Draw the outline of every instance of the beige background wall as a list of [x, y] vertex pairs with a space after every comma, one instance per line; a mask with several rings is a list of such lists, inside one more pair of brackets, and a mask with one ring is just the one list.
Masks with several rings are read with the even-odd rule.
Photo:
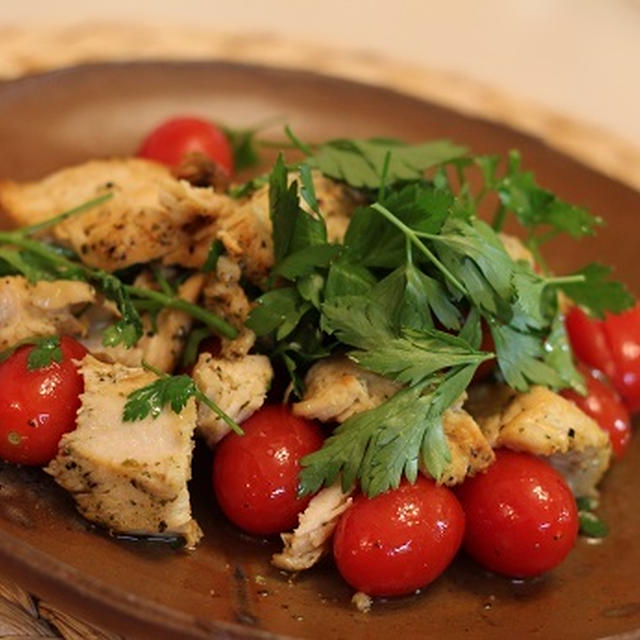
[[367, 0], [235, 0], [184, 0], [178, 3], [160, 0], [111, 0], [107, 2], [80, 0], [0, 0], [0, 25], [32, 26], [96, 21], [173, 24], [202, 27], [228, 32], [271, 33], [352, 50], [369, 51], [397, 60], [452, 71], [525, 98], [581, 120], [603, 127], [640, 147], [640, 0], [398, 0], [383, 2]]

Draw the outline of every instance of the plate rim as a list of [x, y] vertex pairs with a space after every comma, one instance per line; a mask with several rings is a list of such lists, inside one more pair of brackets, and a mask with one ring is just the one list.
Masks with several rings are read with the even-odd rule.
[[281, 66], [217, 58], [177, 59], [159, 56], [145, 59], [127, 59], [108, 61], [85, 62], [37, 72], [16, 78], [0, 79], [0, 92], [28, 90], [30, 86], [45, 83], [77, 73], [121, 68], [125, 69], [163, 66], [177, 68], [216, 67], [241, 70], [248, 73], [281, 75], [291, 78], [297, 77], [311, 79], [320, 82], [348, 87], [361, 87], [367, 91], [375, 91], [418, 105], [425, 105], [433, 109], [448, 113], [452, 113], [468, 122], [480, 123], [534, 142], [543, 147], [549, 152], [590, 173], [604, 178], [620, 187], [640, 196], [640, 190], [617, 177], [589, 165], [573, 155], [552, 146], [540, 135], [522, 129], [487, 115], [468, 113], [461, 109], [392, 87], [365, 80], [359, 80], [314, 70], [303, 67]]
[[[53, 603], [63, 603], [66, 609], [90, 623], [122, 629], [128, 634], [132, 627], [143, 632], [140, 637], [157, 638], [160, 632], [163, 638], [209, 639], [212, 633], [220, 634], [227, 638], [257, 638], [266, 639], [291, 637], [235, 623], [218, 620], [206, 620], [171, 608], [135, 594], [113, 588], [98, 579], [83, 573], [48, 553], [23, 541], [11, 534], [4, 532], [0, 539], [0, 565], [3, 574]], [[121, 60], [109, 62], [87, 62], [0, 81], [0, 96], [16, 92], [34, 90], [59, 79], [90, 71], [159, 67], [188, 68], [221, 68], [259, 74], [311, 80], [337, 86], [358, 87], [397, 99], [451, 113], [464, 120], [505, 132], [536, 143], [549, 153], [579, 167], [581, 171], [601, 177], [621, 188], [630, 192], [640, 201], [640, 191], [617, 178], [585, 164], [579, 159], [551, 146], [541, 137], [488, 117], [468, 114], [454, 107], [442, 104], [390, 87], [306, 69], [215, 59], [182, 60], [154, 58], [142, 60]], [[59, 599], [52, 588], [37, 591], [54, 579], [65, 582], [64, 596]], [[87, 617], [85, 607], [81, 610], [73, 606], [72, 598], [92, 603], [91, 612], [102, 611], [98, 617]], [[633, 637], [640, 633], [640, 627], [634, 631], [608, 636], [611, 640]], [[27, 565], [35, 579], [25, 579], [21, 572]], [[122, 617], [117, 625], [112, 625], [113, 615]]]

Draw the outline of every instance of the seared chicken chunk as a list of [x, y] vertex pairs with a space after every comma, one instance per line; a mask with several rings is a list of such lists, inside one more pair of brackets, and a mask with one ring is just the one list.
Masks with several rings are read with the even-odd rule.
[[[228, 256], [240, 266], [243, 274], [251, 281], [257, 284], [263, 284], [273, 263], [272, 229], [269, 208], [269, 187], [265, 185], [244, 198], [237, 200], [219, 195], [214, 210], [207, 215], [211, 221], [192, 229], [191, 242], [179, 246], [164, 257], [165, 264], [179, 264], [192, 267], [199, 267], [204, 263], [212, 241], [221, 240]], [[312, 177], [319, 207], [327, 225], [328, 241], [340, 241], [344, 235], [350, 215], [359, 202], [357, 195], [346, 187], [315, 172]], [[165, 200], [174, 210], [178, 208], [174, 190], [165, 192]], [[290, 174], [290, 181], [296, 178], [295, 174]]]
[[303, 398], [292, 407], [293, 413], [300, 416], [325, 422], [334, 421], [343, 422], [355, 414], [374, 408], [395, 394], [401, 388], [397, 383], [362, 368], [345, 356], [335, 356], [318, 361], [310, 368], [305, 379], [305, 392]]
[[[108, 192], [114, 194], [109, 200], [55, 226], [50, 232], [57, 241], [74, 249], [86, 264], [109, 271], [114, 271], [135, 264], [161, 259], [167, 264], [180, 264], [190, 267], [200, 267], [206, 259], [211, 243], [224, 228], [230, 244], [240, 252], [253, 250], [270, 240], [260, 222], [241, 208], [238, 202], [209, 188], [198, 188], [174, 178], [166, 167], [144, 159], [113, 159], [92, 161], [59, 171], [39, 181], [27, 183], [0, 182], [0, 209], [17, 225], [31, 224], [49, 218]], [[264, 256], [252, 255], [249, 260], [264, 260]]]
[[[41, 180], [27, 183], [0, 182], [0, 209], [17, 225], [28, 225], [49, 218], [108, 192], [114, 194], [111, 199], [55, 226], [51, 231], [57, 241], [74, 249], [86, 264], [109, 271], [161, 259], [164, 264], [198, 268], [204, 264], [213, 240], [222, 240], [226, 252], [240, 267], [247, 278], [257, 284], [263, 283], [273, 262], [268, 187], [259, 189], [243, 199], [236, 199], [215, 192], [209, 187], [200, 188], [173, 177], [164, 166], [142, 159], [113, 159], [92, 161], [59, 171]], [[317, 199], [326, 218], [330, 240], [342, 238], [351, 210], [357, 205], [357, 198], [347, 188], [316, 173], [314, 177]]]
[[58, 171], [41, 180], [28, 183], [0, 182], [0, 208], [17, 226], [28, 225], [45, 220], [97, 197], [111, 192], [114, 196], [102, 204], [70, 218], [55, 226], [51, 231], [56, 240], [74, 249], [86, 264], [110, 271], [161, 257], [176, 239], [175, 229], [182, 221], [159, 203], [159, 194], [164, 185], [176, 182], [167, 169], [159, 164], [139, 159], [123, 160], [96, 160]]
[[468, 476], [472, 476], [490, 466], [495, 459], [494, 452], [479, 426], [469, 413], [460, 407], [452, 407], [444, 412], [442, 420], [444, 433], [450, 450], [451, 460], [444, 469], [441, 481], [444, 485], [452, 486], [461, 483]]
[[[310, 368], [305, 380], [306, 390], [301, 401], [293, 405], [293, 414], [325, 422], [334, 421], [343, 422], [357, 413], [377, 407], [399, 390], [398, 384], [386, 378], [365, 370], [343, 355], [319, 361]], [[443, 413], [443, 428], [451, 454], [451, 461], [444, 470], [441, 480], [444, 484], [453, 485], [460, 483], [464, 478], [488, 467], [495, 460], [492, 449], [473, 418], [459, 406], [454, 406]]]
[[191, 475], [191, 462], [196, 415], [195, 401], [191, 399], [179, 415], [167, 407], [154, 419], [150, 416], [137, 422], [123, 422], [122, 415], [128, 394], [154, 381], [157, 376], [143, 369], [103, 363], [88, 355], [82, 360], [81, 369], [85, 385], [77, 420], [77, 429], [62, 436], [57, 456], [46, 469], [56, 482], [71, 493], [81, 514], [88, 519], [117, 532], [160, 535], [182, 535], [189, 547], [194, 547], [201, 536], [200, 528], [192, 517], [187, 483]]
[[312, 567], [327, 550], [329, 542], [337, 524], [340, 515], [349, 508], [352, 502], [351, 491], [343, 493], [339, 481], [329, 487], [325, 488], [320, 491], [312, 498], [304, 512], [299, 515], [299, 526], [291, 533], [284, 533], [280, 535], [284, 545], [283, 552], [272, 555], [272, 564], [279, 568], [289, 571], [300, 571]]
[[482, 385], [470, 389], [466, 408], [475, 418], [492, 447], [502, 447], [546, 457], [565, 477], [576, 496], [593, 495], [597, 484], [610, 464], [611, 450], [608, 434], [574, 404], [546, 388], [537, 386], [525, 393], [519, 393], [505, 386]]
[[95, 300], [95, 290], [85, 282], [63, 280], [51, 281], [41, 281], [33, 284], [21, 276], [9, 276], [0, 279], [0, 350], [4, 350], [25, 338], [55, 334], [80, 335], [85, 332], [85, 326], [75, 317], [74, 312]]
[[213, 241], [221, 241], [228, 256], [240, 265], [242, 272], [248, 279], [257, 284], [263, 283], [273, 263], [273, 255], [269, 211], [256, 202], [256, 194], [243, 199], [235, 199], [222, 194], [216, 194], [210, 189], [192, 187], [185, 182], [175, 182], [165, 188], [161, 194], [161, 202], [183, 222], [181, 240], [173, 244], [161, 258], [166, 265], [176, 264], [192, 268], [200, 268], [206, 261]]
[[209, 275], [203, 291], [203, 305], [212, 312], [222, 317], [239, 330], [239, 335], [235, 339], [220, 338], [220, 356], [227, 359], [235, 359], [247, 355], [255, 343], [255, 334], [244, 326], [251, 309], [251, 305], [245, 292], [240, 283], [241, 271], [239, 265], [228, 257], [223, 255], [218, 258], [215, 271]]
[[218, 258], [215, 271], [208, 277], [203, 293], [205, 307], [226, 320], [231, 324], [238, 328], [242, 327], [249, 314], [251, 307], [245, 291], [240, 284], [241, 272], [239, 265], [224, 255]]
[[[231, 418], [240, 423], [248, 418], [263, 405], [273, 377], [273, 372], [269, 359], [261, 355], [249, 355], [234, 359], [215, 358], [209, 354], [203, 352], [194, 367], [192, 375], [199, 389]], [[211, 448], [230, 431], [230, 427], [203, 403], [198, 406], [198, 431]]]
[[[113, 323], [119, 314], [113, 305], [106, 304], [101, 307], [95, 307], [89, 310], [86, 315], [91, 327], [88, 336], [82, 341], [89, 351], [101, 359], [130, 366], [141, 366], [143, 361], [164, 372], [171, 372], [176, 368], [184, 347], [186, 339], [192, 324], [192, 318], [187, 313], [169, 308], [161, 310], [153, 322], [149, 314], [143, 314], [144, 334], [132, 348], [127, 348], [123, 345], [108, 347], [102, 345], [102, 331], [109, 325]], [[205, 278], [204, 274], [196, 273], [183, 282], [178, 289], [177, 296], [185, 301], [194, 302], [199, 298]]]

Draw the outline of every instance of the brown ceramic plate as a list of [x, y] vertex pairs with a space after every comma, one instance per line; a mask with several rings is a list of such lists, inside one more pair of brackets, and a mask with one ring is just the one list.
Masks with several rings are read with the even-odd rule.
[[[40, 472], [0, 466], [0, 572], [67, 610], [132, 637], [194, 638], [284, 635], [333, 638], [421, 637], [454, 638], [520, 637], [528, 633], [541, 638], [597, 638], [640, 631], [640, 514], [636, 497], [640, 491], [640, 437], [636, 439], [625, 460], [615, 466], [603, 484], [603, 514], [613, 532], [601, 545], [591, 545], [582, 539], [563, 566], [540, 579], [516, 582], [489, 575], [463, 558], [423, 594], [376, 603], [370, 614], [358, 614], [349, 603], [351, 593], [328, 563], [292, 580], [268, 566], [274, 543], [245, 538], [219, 518], [208, 491], [208, 453], [199, 451], [195, 467], [195, 512], [206, 534], [203, 544], [190, 556], [175, 552], [165, 546], [118, 541], [92, 529], [75, 514], [70, 499]], [[640, 194], [578, 164], [536, 140], [509, 129], [378, 88], [309, 74], [217, 63], [141, 64], [87, 66], [0, 85], [0, 177], [32, 178], [63, 165], [93, 157], [132, 153], [143, 132], [171, 113], [198, 113], [240, 127], [281, 115], [305, 139], [333, 136], [395, 136], [411, 140], [448, 136], [480, 152], [504, 152], [513, 147], [521, 149], [528, 165], [538, 173], [541, 182], [567, 199], [590, 206], [609, 222], [597, 241], [585, 241], [577, 248], [558, 244], [549, 254], [559, 272], [597, 258], [614, 265], [637, 295], [640, 291], [635, 234], [640, 233]]]

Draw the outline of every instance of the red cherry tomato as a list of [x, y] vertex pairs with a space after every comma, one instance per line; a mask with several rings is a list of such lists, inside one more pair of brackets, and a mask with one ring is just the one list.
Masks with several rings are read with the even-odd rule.
[[363, 495], [356, 496], [352, 506], [342, 515], [335, 532], [333, 551], [336, 564], [343, 578], [355, 589], [377, 596], [395, 596], [410, 593], [432, 582], [446, 569], [459, 549], [464, 533], [464, 514], [454, 494], [445, 487], [436, 485], [433, 481], [420, 477], [415, 484], [403, 483], [398, 489], [389, 491], [370, 499]]
[[206, 120], [192, 117], [180, 117], [167, 120], [152, 131], [143, 141], [137, 155], [140, 157], [154, 160], [172, 167], [179, 165], [186, 153], [200, 152], [212, 160], [230, 176], [234, 173], [233, 153], [228, 139], [224, 132], [216, 125]]
[[640, 303], [631, 309], [619, 314], [607, 314], [604, 323], [604, 331], [612, 356], [614, 364], [614, 373], [609, 375], [614, 385], [622, 397], [627, 407], [632, 413], [640, 410]]
[[513, 577], [528, 577], [543, 573], [557, 566], [566, 556], [574, 545], [578, 531], [578, 515], [574, 496], [561, 475], [545, 462], [531, 455], [503, 450], [496, 452], [496, 460], [486, 472], [467, 479], [458, 490], [458, 496], [465, 512], [467, 521], [464, 546], [469, 555], [486, 568]]
[[84, 388], [84, 382], [73, 361], [82, 359], [88, 351], [71, 337], [61, 337], [62, 362], [54, 362], [45, 368], [29, 370], [27, 366], [27, 357], [34, 347], [30, 345], [21, 346], [6, 360], [0, 364], [0, 458], [10, 462], [37, 466], [47, 464], [57, 453], [59, 440], [63, 434], [75, 428], [77, 411], [80, 406], [80, 395]]
[[631, 309], [619, 314], [607, 314], [604, 321], [593, 319], [576, 306], [567, 313], [566, 324], [573, 351], [578, 359], [590, 367], [600, 370], [608, 377], [622, 398], [625, 405], [630, 412], [640, 411], [640, 303]]
[[623, 456], [629, 444], [631, 437], [631, 422], [629, 413], [616, 392], [608, 383], [600, 379], [584, 367], [580, 367], [581, 372], [584, 376], [587, 386], [587, 395], [583, 396], [572, 390], [568, 389], [562, 391], [561, 395], [575, 403], [578, 407], [597, 422], [601, 428], [609, 434], [614, 454], [619, 457]]
[[572, 349], [577, 359], [589, 366], [601, 371], [611, 379], [615, 373], [615, 366], [612, 352], [607, 339], [604, 328], [604, 323], [587, 315], [580, 307], [572, 307], [566, 315], [565, 322]]
[[264, 406], [243, 423], [244, 437], [230, 432], [217, 447], [213, 467], [213, 484], [216, 497], [223, 512], [235, 525], [252, 534], [267, 535], [289, 530], [296, 526], [298, 515], [307, 505], [311, 497], [298, 498], [297, 493], [301, 458], [321, 447], [323, 443], [322, 431], [314, 422], [294, 416], [288, 407], [283, 405]]

